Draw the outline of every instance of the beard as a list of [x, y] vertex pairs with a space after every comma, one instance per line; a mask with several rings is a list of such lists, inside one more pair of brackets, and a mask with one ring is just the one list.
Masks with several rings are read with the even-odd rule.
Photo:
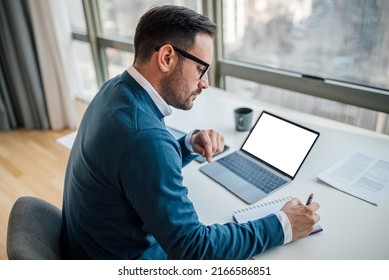
[[193, 106], [194, 95], [200, 95], [201, 89], [196, 90], [195, 92], [189, 93], [188, 88], [189, 90], [188, 82], [184, 79], [182, 71], [182, 63], [175, 68], [175, 69], [171, 75], [162, 79], [160, 85], [162, 95], [167, 103], [172, 106], [178, 109], [186, 110], [190, 110]]

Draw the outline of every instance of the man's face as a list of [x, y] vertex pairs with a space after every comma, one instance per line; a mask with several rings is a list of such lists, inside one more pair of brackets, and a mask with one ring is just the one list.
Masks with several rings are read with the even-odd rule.
[[[161, 91], [163, 92], [168, 104], [179, 109], [188, 110], [193, 107], [193, 102], [202, 91], [208, 87], [208, 76], [206, 73], [200, 78], [206, 67], [200, 63], [186, 57], [183, 57], [180, 53], [176, 51], [176, 55], [181, 56], [172, 74], [161, 80]], [[207, 34], [197, 34], [194, 47], [188, 51], [189, 54], [211, 65], [212, 60], [213, 50], [212, 40]]]

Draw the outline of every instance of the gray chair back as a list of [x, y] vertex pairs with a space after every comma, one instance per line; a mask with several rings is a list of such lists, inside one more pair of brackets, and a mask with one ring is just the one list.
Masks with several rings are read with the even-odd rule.
[[39, 198], [25, 196], [18, 199], [14, 204], [11, 210], [9, 218], [7, 236], [7, 252], [9, 260], [53, 260], [62, 258], [60, 243], [60, 239], [62, 219], [61, 210], [55, 206]]

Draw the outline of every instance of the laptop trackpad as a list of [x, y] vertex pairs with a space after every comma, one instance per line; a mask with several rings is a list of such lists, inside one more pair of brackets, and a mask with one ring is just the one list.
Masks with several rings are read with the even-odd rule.
[[250, 184], [246, 184], [245, 186], [240, 189], [236, 191], [236, 194], [245, 201], [250, 204], [254, 203], [266, 196], [267, 194], [261, 190]]
[[218, 175], [215, 179], [223, 185], [229, 190], [238, 196], [245, 201], [250, 204], [254, 203], [259, 200], [266, 196], [266, 193], [252, 185], [247, 182], [238, 176], [232, 173], [228, 172], [223, 172], [225, 173]]
[[230, 190], [235, 192], [240, 189], [246, 185], [247, 185], [247, 182], [238, 176], [230, 172], [222, 172], [222, 173], [215, 176], [215, 180], [221, 183], [227, 187]]

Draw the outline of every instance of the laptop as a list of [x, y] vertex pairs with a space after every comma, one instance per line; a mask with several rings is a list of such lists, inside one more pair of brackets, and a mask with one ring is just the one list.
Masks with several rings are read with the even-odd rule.
[[199, 170], [229, 190], [247, 203], [251, 204], [263, 198], [272, 192], [284, 186], [293, 180], [313, 146], [319, 136], [319, 132], [313, 130], [265, 111], [263, 111], [257, 120], [243, 144], [239, 150], [232, 153], [201, 167]]

